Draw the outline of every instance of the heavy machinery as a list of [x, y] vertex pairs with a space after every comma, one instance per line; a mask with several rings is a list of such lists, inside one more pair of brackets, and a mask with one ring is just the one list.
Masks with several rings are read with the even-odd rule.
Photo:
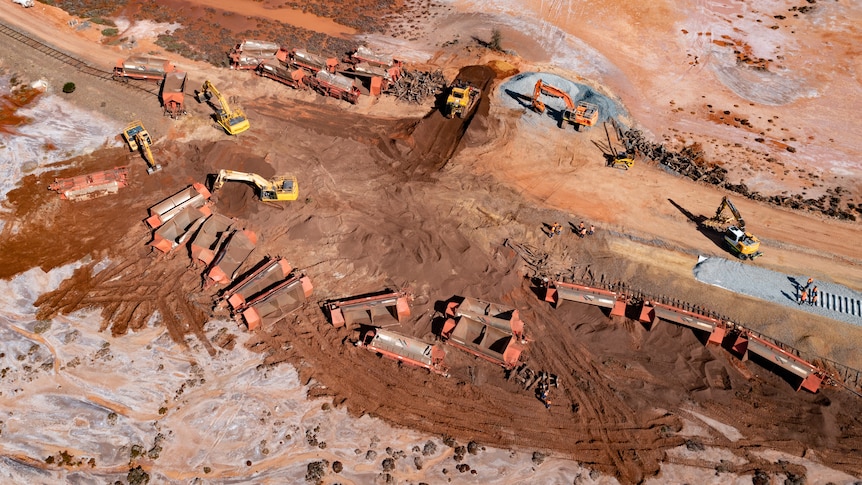
[[240, 172], [221, 169], [213, 182], [212, 189], [214, 191], [222, 187], [225, 181], [239, 181], [251, 183], [259, 189], [260, 193], [260, 199], [267, 202], [278, 201], [292, 201], [298, 199], [298, 185], [296, 177], [291, 175], [286, 175], [276, 176], [268, 180], [257, 174]]
[[[608, 151], [605, 155], [609, 167], [627, 170], [633, 167], [634, 163], [633, 154], [622, 150], [618, 150], [613, 143], [607, 127], [607, 123], [603, 123], [606, 134], [608, 143]], [[621, 138], [620, 133], [614, 123], [614, 130], [618, 139]]]
[[129, 146], [131, 151], [140, 151], [148, 166], [147, 173], [152, 174], [162, 169], [162, 166], [155, 163], [151, 149], [152, 140], [149, 134], [140, 121], [135, 121], [126, 126], [123, 132], [123, 136]]
[[731, 251], [741, 259], [747, 259], [752, 260], [763, 255], [759, 250], [760, 242], [758, 238], [745, 230], [745, 222], [736, 208], [725, 195], [716, 211], [715, 216], [702, 222], [702, 225], [724, 233], [724, 238]]
[[[215, 110], [217, 123], [224, 128], [227, 133], [231, 135], [237, 135], [249, 129], [249, 123], [243, 111], [239, 108], [231, 109], [227, 101], [208, 79], [203, 83], [202, 90], [196, 93], [196, 97], [199, 103], [205, 101]], [[215, 97], [215, 102], [211, 99]]]
[[533, 109], [540, 113], [544, 112], [546, 108], [545, 104], [539, 99], [542, 94], [554, 97], [562, 98], [567, 108], [562, 113], [562, 120], [573, 125], [577, 132], [580, 126], [593, 126], [598, 120], [599, 111], [597, 106], [591, 103], [580, 101], [576, 106], [568, 93], [559, 88], [545, 83], [540, 79], [536, 82], [531, 100]]
[[450, 90], [446, 103], [446, 118], [453, 118], [457, 116], [464, 119], [478, 103], [481, 94], [480, 90], [469, 83], [461, 80], [455, 80], [451, 86]]
[[573, 124], [576, 131], [578, 131], [581, 126], [591, 127], [597, 123], [599, 116], [599, 109], [597, 105], [584, 101], [579, 101], [574, 110], [568, 110], [564, 112], [563, 120]]

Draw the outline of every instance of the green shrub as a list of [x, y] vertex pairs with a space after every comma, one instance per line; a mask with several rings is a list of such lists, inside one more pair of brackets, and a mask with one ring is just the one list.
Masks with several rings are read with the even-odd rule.
[[62, 91], [65, 93], [71, 93], [75, 91], [76, 87], [74, 83], [72, 82], [68, 82], [63, 85]]
[[108, 37], [114, 36], [118, 34], [118, 32], [119, 32], [117, 28], [106, 28], [101, 31], [102, 35]]
[[103, 18], [101, 17], [93, 17], [89, 19], [92, 23], [109, 26], [114, 27], [116, 27], [116, 25], [112, 20]]

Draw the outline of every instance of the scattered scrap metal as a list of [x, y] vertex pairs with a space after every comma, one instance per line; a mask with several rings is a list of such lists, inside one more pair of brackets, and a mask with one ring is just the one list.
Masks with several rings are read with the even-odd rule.
[[414, 104], [421, 104], [429, 97], [436, 96], [443, 92], [447, 84], [445, 79], [441, 70], [431, 71], [405, 70], [400, 78], [385, 91], [385, 93], [394, 96], [398, 100]]

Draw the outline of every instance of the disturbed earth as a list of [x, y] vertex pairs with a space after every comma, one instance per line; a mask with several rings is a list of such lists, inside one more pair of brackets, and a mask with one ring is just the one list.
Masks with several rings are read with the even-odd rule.
[[[381, 467], [394, 481], [486, 483], [495, 468], [461, 467], [467, 443], [534, 453], [527, 462], [539, 468], [545, 455], [578, 463], [587, 471], [558, 474], [566, 482], [722, 483], [732, 478], [846, 483], [862, 475], [862, 432], [859, 395], [839, 388], [797, 393], [790, 378], [759, 363], [742, 362], [721, 348], [704, 346], [703, 336], [663, 321], [651, 327], [573, 302], [554, 309], [542, 301], [541, 278], [565, 274], [590, 275], [595, 281], [618, 282], [715, 310], [779, 340], [859, 369], [859, 327], [784, 309], [695, 282], [690, 271], [698, 254], [727, 255], [718, 243], [699, 233], [687, 213], [710, 216], [728, 188], [769, 254], [756, 262], [791, 275], [809, 275], [860, 289], [858, 178], [811, 166], [821, 184], [803, 185], [804, 173], [775, 191], [759, 174], [750, 179], [739, 175], [754, 168], [707, 147], [713, 139], [729, 140], [724, 118], [712, 132], [673, 107], [676, 127], [663, 131], [641, 117], [646, 100], [609, 93], [616, 80], [591, 80], [548, 62], [530, 42], [512, 43], [509, 53], [487, 49], [488, 18], [435, 2], [388, 5], [380, 15], [346, 18], [322, 1], [303, 26], [285, 24], [276, 5], [261, 2], [273, 15], [242, 17], [218, 2], [165, 2], [149, 12], [133, 1], [98, 12], [56, 4], [81, 18], [144, 17], [154, 22], [182, 24], [173, 33], [123, 40], [121, 34], [95, 36], [71, 29], [63, 32], [63, 49], [108, 68], [130, 48], [168, 55], [190, 72], [189, 115], [177, 122], [163, 117], [155, 97], [112, 82], [86, 78], [61, 61], [24, 47], [0, 56], [8, 88], [42, 78], [55, 87], [73, 79], [80, 88], [64, 99], [120, 126], [140, 118], [155, 136], [154, 154], [164, 170], [148, 177], [143, 161], [110, 135], [100, 148], [47, 159], [23, 172], [4, 201], [0, 277], [10, 280], [34, 268], [68, 270], [51, 290], [34, 297], [32, 322], [6, 328], [43, 346], [60, 338], [56, 327], [42, 339], [36, 327], [89, 312], [96, 333], [121, 342], [148, 335], [156, 346], [175, 345], [177, 354], [194, 356], [194, 370], [249, 352], [257, 372], [282, 376], [291, 367], [310, 397], [354, 418], [369, 416], [434, 437], [462, 457], [438, 475], [419, 475], [420, 466]], [[185, 247], [161, 256], [148, 247], [152, 233], [143, 223], [149, 207], [222, 168], [270, 176], [294, 172], [300, 181], [300, 199], [283, 205], [260, 202], [253, 187], [232, 181], [214, 194], [213, 210], [258, 234], [259, 242], [243, 271], [267, 255], [283, 256], [312, 279], [315, 293], [303, 307], [284, 320], [249, 333], [212, 305], [224, 288], [207, 286]], [[218, 67], [234, 40], [253, 35], [286, 44], [313, 43], [319, 51], [344, 52], [357, 43], [356, 32], [405, 41], [408, 56], [423, 46], [434, 54], [407, 65], [468, 80], [483, 91], [478, 108], [463, 119], [445, 119], [432, 98], [420, 106], [363, 98], [357, 106], [290, 89], [248, 73]], [[410, 291], [412, 317], [394, 330], [432, 343], [439, 337], [446, 301], [465, 295], [518, 308], [527, 326], [529, 365], [560, 377], [548, 409], [499, 367], [448, 348], [449, 379], [401, 365], [351, 345], [354, 329], [332, 328], [323, 309], [327, 301], [388, 289]], [[603, 167], [601, 127], [579, 133], [560, 129], [548, 117], [508, 106], [524, 99], [501, 88], [515, 75], [545, 70], [591, 87], [626, 126], [663, 135], [649, 139], [695, 164], [699, 175], [720, 166], [726, 172], [716, 179], [677, 176], [657, 153], [641, 157], [628, 173]], [[128, 164], [132, 183], [117, 194], [80, 202], [63, 201], [46, 188], [54, 179]], [[207, 106], [190, 100], [203, 78], [238, 96], [253, 128], [233, 139], [216, 129]], [[177, 481], [216, 471], [220, 478], [254, 479], [242, 467], [203, 465], [184, 474], [159, 462], [158, 454], [103, 469], [95, 461], [89, 465], [100, 476], [133, 479], [147, 473]], [[4, 461], [54, 471], [79, 467], [54, 444], [32, 453], [4, 447]], [[43, 5], [27, 10], [3, 4], [4, 21], [39, 36], [35, 12], [68, 26], [66, 14]], [[405, 28], [402, 16], [421, 11], [427, 22], [447, 16], [483, 42], [440, 28], [434, 43], [418, 25]], [[549, 240], [544, 226], [558, 220], [574, 225], [582, 219], [599, 226], [596, 234], [580, 240], [570, 232]], [[178, 392], [142, 419], [168, 422], [186, 403]], [[2, 355], [5, 368], [39, 358], [41, 351], [10, 347]], [[742, 52], [740, 61], [762, 71], [772, 65], [730, 40]], [[335, 470], [328, 462], [307, 469], [309, 483]], [[632, 9], [630, 16], [657, 23], [658, 13]], [[317, 462], [310, 437], [301, 463]], [[42, 372], [71, 366], [58, 355]], [[504, 22], [503, 39], [518, 39], [515, 27]], [[16, 391], [4, 390], [0, 399], [12, 406]], [[52, 153], [50, 136], [43, 135], [43, 152]], [[116, 409], [125, 418], [144, 411]], [[562, 6], [537, 13], [551, 18]], [[332, 452], [349, 466], [352, 458]]]

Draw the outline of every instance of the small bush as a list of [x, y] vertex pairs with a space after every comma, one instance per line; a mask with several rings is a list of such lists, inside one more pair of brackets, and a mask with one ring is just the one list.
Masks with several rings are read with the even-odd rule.
[[75, 84], [72, 82], [68, 82], [63, 85], [62, 91], [68, 94], [74, 92], [76, 88]]
[[502, 34], [500, 30], [496, 28], [492, 30], [492, 36], [491, 40], [489, 44], [489, 48], [496, 51], [502, 51]]
[[115, 27], [116, 25], [113, 21], [109, 19], [105, 19], [101, 17], [93, 17], [89, 19], [92, 23], [109, 26], [111, 27]]
[[117, 28], [106, 28], [101, 31], [102, 35], [108, 37], [116, 36], [119, 32]]

